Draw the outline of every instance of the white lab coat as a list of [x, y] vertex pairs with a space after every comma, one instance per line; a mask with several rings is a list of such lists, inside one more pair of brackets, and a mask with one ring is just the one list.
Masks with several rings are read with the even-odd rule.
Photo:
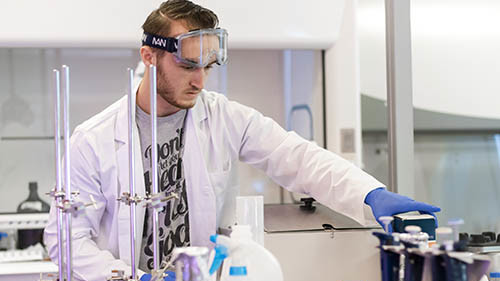
[[[293, 132], [287, 132], [274, 121], [253, 109], [231, 101], [217, 93], [202, 91], [195, 106], [188, 111], [185, 130], [185, 147], [183, 161], [187, 188], [191, 242], [193, 246], [210, 246], [209, 236], [215, 233], [218, 227], [226, 227], [235, 221], [235, 197], [238, 193], [238, 184], [231, 171], [237, 168], [236, 161], [240, 160], [262, 170], [280, 185], [292, 191], [310, 195], [318, 201], [336, 211], [349, 216], [361, 223], [365, 223], [364, 200], [367, 193], [383, 184], [342, 158], [305, 140]], [[91, 281], [101, 281], [111, 274], [112, 269], [124, 270], [130, 275], [129, 206], [117, 202], [117, 198], [129, 190], [128, 165], [128, 152], [127, 99], [124, 97], [105, 110], [77, 127], [71, 137], [71, 180], [72, 188], [80, 191], [79, 201], [88, 202], [91, 194], [97, 202], [97, 209], [87, 208], [84, 213], [73, 219], [73, 270], [76, 278]], [[56, 217], [52, 208], [49, 224], [45, 230], [45, 239], [51, 259], [57, 262], [57, 234]], [[135, 129], [136, 185], [138, 195], [145, 196], [145, 191], [139, 137]], [[137, 207], [137, 232], [136, 258], [138, 262], [144, 219], [144, 207]]]

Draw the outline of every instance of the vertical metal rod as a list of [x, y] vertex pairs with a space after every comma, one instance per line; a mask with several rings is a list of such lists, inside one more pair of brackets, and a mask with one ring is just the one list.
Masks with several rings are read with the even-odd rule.
[[389, 183], [389, 189], [394, 192], [397, 192], [397, 166], [396, 164], [397, 160], [395, 131], [395, 102], [394, 69], [394, 52], [393, 48], [394, 34], [392, 26], [394, 25], [392, 16], [393, 2], [391, 1], [385, 1], [386, 15], [386, 58], [387, 86], [388, 120], [388, 145], [389, 151], [388, 155]]
[[[135, 197], [136, 192], [135, 185], [135, 168], [134, 145], [134, 136], [135, 102], [135, 94], [133, 91], [133, 80], [134, 74], [132, 69], [128, 67], [127, 71], [128, 81], [128, 112], [129, 114], [128, 119], [129, 163], [129, 180], [130, 196]], [[130, 203], [130, 244], [131, 250], [131, 275], [133, 280], [137, 279], [136, 270], [137, 266], [136, 265], [135, 249], [136, 241], [136, 204], [135, 200], [131, 200]]]
[[[283, 67], [283, 96], [285, 105], [285, 127], [287, 131], [291, 130], [291, 121], [289, 113], [292, 107], [292, 98], [291, 93], [292, 95], [292, 51], [289, 49], [287, 49], [282, 51]], [[284, 187], [280, 186], [279, 192], [280, 204], [285, 204], [285, 191]], [[291, 194], [288, 191], [287, 194]]]
[[[157, 141], [157, 90], [156, 65], [151, 64], [149, 69], [150, 79], [150, 107], [151, 123], [152, 145], [151, 163], [152, 193], [154, 195], [158, 194], [158, 166], [157, 162], [158, 158]], [[154, 270], [159, 270], [159, 252], [158, 245], [159, 241], [158, 232], [158, 210], [152, 207], [153, 227], [153, 252]]]
[[[63, 77], [64, 109], [63, 117], [64, 125], [64, 129], [65, 169], [65, 196], [66, 200], [72, 201], [71, 187], [70, 166], [70, 134], [69, 111], [69, 94], [70, 90], [69, 73], [69, 67], [65, 65], [62, 66]], [[67, 281], [72, 281], [72, 262], [71, 223], [72, 219], [71, 214], [72, 213], [66, 212], [64, 214], [66, 223], [65, 227], [66, 231], [66, 267]]]
[[326, 52], [325, 50], [321, 50], [321, 54], [322, 82], [322, 106], [323, 114], [322, 112], [323, 122], [323, 148], [328, 149], [327, 143], [327, 136], [328, 138], [327, 129], [327, 119], [326, 98], [326, 61], [325, 63]]
[[412, 197], [414, 192], [414, 169], [413, 165], [414, 157], [413, 128], [412, 75], [411, 50], [410, 0], [385, 0], [386, 24], [386, 44], [387, 86], [388, 116], [389, 176], [389, 187], [391, 191], [403, 194]]
[[[56, 194], [62, 191], [61, 165], [60, 164], [61, 158], [60, 135], [61, 135], [60, 128], [60, 74], [59, 70], [53, 69], [54, 79], [54, 88], [55, 92], [54, 103], [54, 131], [55, 153], [55, 162], [56, 170], [55, 168], [56, 184]], [[57, 230], [58, 250], [58, 260], [59, 280], [64, 280], [63, 251], [63, 246], [61, 242], [63, 239], [63, 213], [60, 208], [56, 208], [57, 222]], [[61, 204], [61, 197], [56, 197], [56, 205]]]

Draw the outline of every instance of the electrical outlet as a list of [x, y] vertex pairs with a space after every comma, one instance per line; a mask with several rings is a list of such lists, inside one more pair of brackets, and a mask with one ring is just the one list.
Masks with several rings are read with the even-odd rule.
[[355, 153], [355, 130], [352, 128], [345, 128], [340, 130], [341, 140], [341, 153]]

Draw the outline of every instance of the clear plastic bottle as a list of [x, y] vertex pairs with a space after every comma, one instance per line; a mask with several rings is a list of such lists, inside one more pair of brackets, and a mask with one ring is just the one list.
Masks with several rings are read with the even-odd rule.
[[[216, 244], [216, 250], [222, 248], [227, 254], [228, 260], [225, 261], [221, 276], [221, 280], [226, 281], [283, 281], [283, 275], [280, 264], [272, 254], [261, 245], [252, 240], [252, 234], [249, 225], [235, 225], [229, 238], [221, 235], [213, 235], [210, 240]], [[221, 257], [218, 262], [214, 259], [214, 265], [210, 271], [213, 272], [220, 266], [221, 262], [225, 257]]]

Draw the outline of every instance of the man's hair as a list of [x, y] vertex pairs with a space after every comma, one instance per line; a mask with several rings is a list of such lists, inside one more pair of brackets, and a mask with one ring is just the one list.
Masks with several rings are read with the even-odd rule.
[[169, 0], [162, 3], [159, 8], [151, 12], [142, 26], [144, 32], [165, 37], [168, 37], [170, 32], [170, 25], [172, 21], [181, 20], [185, 21], [189, 29], [215, 28], [218, 24], [218, 19], [216, 14], [210, 10], [187, 0]]

